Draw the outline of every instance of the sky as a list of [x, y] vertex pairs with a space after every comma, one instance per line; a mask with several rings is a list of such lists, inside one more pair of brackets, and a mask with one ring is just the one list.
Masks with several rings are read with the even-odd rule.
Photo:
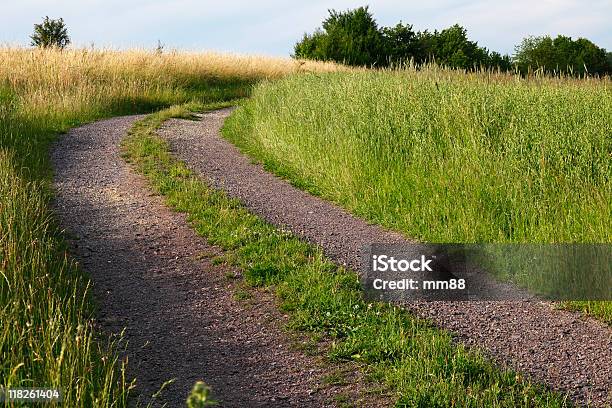
[[28, 45], [34, 23], [40, 22], [45, 15], [54, 18], [62, 17], [66, 23], [74, 46], [125, 48], [154, 48], [159, 40], [167, 48], [191, 50], [209, 50], [288, 57], [292, 53], [294, 44], [306, 32], [312, 32], [328, 16], [328, 9], [344, 10], [368, 4], [379, 25], [390, 26], [401, 20], [414, 26], [415, 30], [442, 29], [457, 23], [467, 28], [469, 37], [480, 45], [504, 53], [512, 53], [515, 45], [528, 35], [563, 35], [588, 38], [601, 47], [612, 50], [612, 0], [505, 0], [501, 1], [471, 0], [411, 0], [351, 1], [345, 0], [292, 2], [277, 0], [239, 1], [235, 0], [0, 0], [0, 44]]

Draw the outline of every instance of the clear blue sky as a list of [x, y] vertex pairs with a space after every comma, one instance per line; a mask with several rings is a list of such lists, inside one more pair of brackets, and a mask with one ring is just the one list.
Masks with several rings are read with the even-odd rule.
[[493, 50], [511, 53], [515, 45], [526, 35], [559, 34], [589, 38], [601, 47], [612, 50], [612, 0], [510, 0], [496, 1], [474, 0], [389, 0], [365, 2], [361, 1], [311, 1], [294, 3], [278, 0], [243, 1], [233, 0], [210, 1], [206, 0], [2, 0], [0, 11], [0, 43], [28, 45], [33, 24], [39, 22], [46, 14], [53, 18], [63, 17], [68, 26], [74, 45], [123, 48], [138, 47], [153, 48], [159, 40], [170, 48], [197, 50], [213, 50], [282, 56], [291, 54], [295, 42], [305, 32], [311, 32], [327, 15], [327, 8], [342, 10], [368, 4], [380, 25], [393, 25], [400, 20], [414, 25], [416, 30], [445, 28], [455, 23], [465, 26], [471, 39]]

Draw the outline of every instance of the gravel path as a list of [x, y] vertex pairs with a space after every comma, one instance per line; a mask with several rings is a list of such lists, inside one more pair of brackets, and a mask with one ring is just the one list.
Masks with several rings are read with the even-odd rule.
[[[568, 393], [571, 399], [578, 403], [590, 403], [594, 406], [612, 406], [612, 329], [592, 319], [582, 318], [579, 314], [554, 310], [551, 304], [543, 302], [414, 302], [407, 306], [418, 314], [453, 332], [458, 341], [483, 348], [490, 356], [502, 364], [506, 364], [557, 390]], [[338, 262], [358, 270], [360, 249], [371, 242], [402, 242], [405, 238], [364, 222], [334, 205], [295, 188], [288, 183], [270, 174], [241, 154], [237, 148], [220, 137], [219, 128], [232, 109], [224, 109], [201, 115], [201, 121], [173, 120], [166, 123], [160, 134], [168, 139], [175, 154], [215, 186], [224, 190], [231, 196], [239, 199], [252, 211], [274, 224], [288, 229], [323, 248], [326, 254]]]
[[60, 221], [66, 228], [73, 253], [93, 279], [93, 291], [99, 307], [98, 323], [106, 333], [117, 333], [126, 328], [127, 350], [129, 374], [137, 378], [137, 393], [141, 393], [145, 402], [167, 379], [177, 380], [165, 390], [160, 401], [171, 407], [182, 406], [194, 382], [201, 379], [210, 384], [223, 406], [244, 407], [329, 406], [335, 394], [359, 393], [354, 384], [346, 387], [321, 387], [323, 377], [328, 369], [317, 357], [309, 357], [295, 350], [295, 344], [281, 328], [287, 319], [278, 312], [271, 294], [257, 290], [253, 301], [237, 301], [232, 294], [237, 280], [228, 278], [233, 271], [224, 266], [214, 266], [210, 258], [221, 253], [195, 234], [187, 224], [184, 216], [165, 208], [162, 198], [151, 194], [142, 178], [134, 174], [119, 156], [118, 144], [137, 116], [105, 120], [76, 129], [61, 139], [52, 155], [55, 171], [56, 200], [54, 207]]

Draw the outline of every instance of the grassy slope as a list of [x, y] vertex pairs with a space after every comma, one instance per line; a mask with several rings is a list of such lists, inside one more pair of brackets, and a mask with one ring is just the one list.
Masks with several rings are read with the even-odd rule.
[[150, 116], [135, 125], [124, 145], [125, 157], [148, 177], [154, 189], [167, 197], [167, 204], [179, 211], [187, 213], [194, 228], [212, 243], [220, 246], [227, 251], [226, 261], [236, 264], [243, 270], [246, 281], [252, 285], [274, 285], [281, 300], [281, 307], [291, 315], [290, 327], [333, 340], [327, 356], [334, 362], [350, 360], [360, 363], [374, 381], [384, 383], [397, 398], [398, 405], [416, 407], [447, 407], [504, 406], [509, 407], [564, 406], [561, 397], [546, 391], [510, 371], [501, 371], [477, 353], [454, 345], [449, 334], [434, 328], [395, 307], [380, 303], [367, 303], [363, 300], [357, 274], [337, 266], [325, 258], [321, 250], [271, 226], [242, 207], [240, 203], [209, 187], [169, 153], [167, 144], [155, 134], [155, 130], [169, 117], [188, 117], [190, 111], [198, 106], [173, 108]]
[[201, 54], [94, 51], [90, 50], [59, 51], [0, 48], [0, 186], [0, 387], [30, 386], [63, 388], [64, 406], [125, 406], [129, 384], [118, 375], [116, 358], [106, 342], [94, 333], [92, 300], [88, 290], [89, 280], [65, 251], [65, 246], [48, 208], [51, 195], [48, 150], [56, 135], [82, 123], [109, 116], [148, 111], [178, 103], [194, 100], [205, 102], [226, 100], [247, 95], [253, 82], [265, 78], [275, 78], [304, 69], [336, 69], [330, 65], [299, 65], [293, 61], [235, 57], [212, 54]]
[[[429, 242], [611, 242], [612, 150], [612, 83], [608, 81], [588, 81], [542, 78], [523, 81], [505, 75], [467, 74], [432, 69], [422, 71], [341, 73], [293, 77], [257, 87], [250, 101], [227, 121], [223, 131], [226, 137], [278, 174], [288, 178], [297, 185], [338, 203], [360, 217]], [[612, 321], [612, 303], [583, 302], [570, 305]]]

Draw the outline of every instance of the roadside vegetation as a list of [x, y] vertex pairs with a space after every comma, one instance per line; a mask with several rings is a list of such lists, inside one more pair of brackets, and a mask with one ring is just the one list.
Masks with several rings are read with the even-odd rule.
[[372, 382], [372, 392], [390, 393], [396, 398], [397, 406], [422, 407], [446, 407], [450, 406], [473, 407], [554, 407], [567, 405], [562, 396], [552, 393], [514, 372], [498, 368], [475, 351], [454, 344], [450, 335], [429, 325], [401, 309], [385, 303], [368, 303], [364, 301], [357, 274], [336, 265], [325, 258], [320, 249], [270, 225], [248, 211], [236, 200], [230, 199], [222, 192], [211, 188], [169, 153], [167, 143], [155, 134], [156, 129], [169, 117], [189, 118], [192, 111], [220, 107], [192, 104], [172, 108], [149, 116], [134, 125], [123, 147], [126, 159], [146, 176], [155, 190], [165, 196], [169, 206], [188, 215], [193, 227], [212, 244], [218, 245], [226, 251], [225, 261], [241, 268], [247, 283], [254, 286], [272, 286], [280, 298], [280, 307], [290, 315], [290, 328], [329, 340], [327, 356], [333, 363], [352, 361], [360, 365]]
[[115, 358], [116, 339], [108, 339], [96, 332], [93, 301], [89, 292], [90, 280], [69, 256], [58, 226], [54, 222], [49, 206], [52, 195], [50, 184], [52, 174], [48, 154], [50, 146], [58, 134], [80, 124], [109, 116], [151, 111], [174, 104], [192, 101], [207, 102], [228, 100], [248, 95], [252, 84], [258, 80], [278, 78], [297, 71], [339, 69], [332, 64], [302, 62], [289, 60], [212, 54], [132, 51], [127, 52], [79, 50], [0, 48], [0, 188], [0, 387], [56, 387], [62, 390], [64, 407], [125, 406], [131, 380], [121, 377], [122, 363]]
[[[307, 190], [339, 204], [360, 217], [424, 241], [462, 243], [484, 242], [577, 243], [611, 243], [612, 176], [612, 84], [610, 80], [555, 78], [539, 76], [526, 79], [501, 73], [466, 73], [432, 67], [392, 71], [377, 71], [298, 76], [258, 85], [249, 100], [226, 121], [223, 134], [245, 152], [263, 162], [267, 168]], [[611, 322], [612, 303], [587, 303], [572, 304]]]

